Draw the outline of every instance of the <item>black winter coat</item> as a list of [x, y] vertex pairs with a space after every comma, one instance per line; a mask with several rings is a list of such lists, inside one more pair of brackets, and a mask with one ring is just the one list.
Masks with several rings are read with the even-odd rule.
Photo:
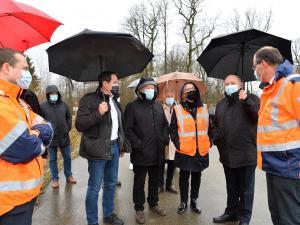
[[220, 162], [227, 167], [234, 168], [253, 165], [257, 164], [257, 151], [256, 142], [257, 128], [259, 104], [259, 98], [253, 94], [249, 94], [246, 100], [241, 102], [238, 98], [237, 92], [233, 97], [227, 96], [218, 103], [216, 107], [216, 118], [214, 122], [214, 126], [216, 133], [214, 142], [218, 148], [220, 156]]
[[126, 107], [124, 116], [125, 118], [125, 123], [126, 135], [131, 144], [132, 150], [131, 156], [131, 160], [132, 164], [137, 165], [145, 166], [154, 165], [160, 164], [164, 162], [165, 154], [165, 146], [169, 144], [168, 122], [165, 116], [162, 106], [158, 101], [154, 101], [144, 100], [139, 98], [129, 103]]
[[[98, 109], [100, 103], [106, 101], [108, 105], [110, 100], [109, 96], [103, 94], [99, 89], [95, 92], [91, 93], [85, 95], [80, 101], [78, 110], [75, 122], [75, 126], [78, 131], [82, 133], [79, 153], [81, 157], [89, 159], [98, 160], [104, 159], [109, 160], [112, 158], [111, 149], [111, 142], [112, 122], [111, 115], [109, 111], [102, 115], [100, 113]], [[123, 121], [122, 115], [121, 108], [118, 102], [113, 97], [113, 101], [116, 107], [118, 113], [119, 125], [118, 136], [118, 140], [120, 148], [122, 148], [124, 142]]]
[[41, 104], [41, 116], [48, 121], [50, 121], [53, 126], [54, 130], [54, 134], [52, 142], [50, 146], [51, 147], [60, 147], [62, 148], [66, 146], [70, 145], [70, 140], [69, 133], [72, 127], [72, 117], [70, 113], [68, 105], [63, 101], [62, 101], [59, 96], [59, 100], [55, 104], [50, 102], [49, 100]]

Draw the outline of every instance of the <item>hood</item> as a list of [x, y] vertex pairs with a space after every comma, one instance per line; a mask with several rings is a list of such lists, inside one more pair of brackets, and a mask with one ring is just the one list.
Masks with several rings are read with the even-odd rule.
[[276, 81], [282, 78], [282, 77], [286, 77], [292, 73], [293, 71], [293, 65], [287, 60], [285, 60], [282, 64], [278, 65], [275, 73], [275, 79]]
[[61, 95], [56, 85], [49, 85], [48, 87], [47, 85], [46, 92], [46, 97], [48, 101], [50, 101], [49, 98], [49, 94], [53, 92], [57, 92], [58, 94], [58, 102], [61, 101]]
[[197, 86], [192, 82], [188, 82], [184, 84], [181, 89], [180, 94], [180, 104], [182, 104], [185, 108], [185, 103], [183, 99], [183, 93], [184, 87], [188, 84], [193, 84], [196, 89], [198, 93], [198, 99], [196, 101], [196, 106], [198, 107], [202, 107], [203, 105], [200, 92]]
[[135, 92], [139, 99], [144, 100], [145, 100], [145, 96], [144, 94], [140, 92], [140, 88], [141, 89], [146, 86], [149, 85], [154, 85], [155, 87], [155, 94], [153, 99], [154, 101], [157, 97], [159, 91], [157, 83], [155, 82], [153, 78], [149, 77], [142, 77], [139, 82], [135, 90]]

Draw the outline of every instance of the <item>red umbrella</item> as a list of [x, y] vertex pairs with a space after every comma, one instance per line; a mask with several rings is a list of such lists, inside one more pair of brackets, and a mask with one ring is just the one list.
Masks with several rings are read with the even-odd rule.
[[0, 0], [0, 42], [0, 47], [11, 48], [22, 51], [45, 42], [49, 42], [51, 37], [53, 33], [61, 23], [44, 13], [37, 9], [25, 4], [16, 2], [11, 0]]

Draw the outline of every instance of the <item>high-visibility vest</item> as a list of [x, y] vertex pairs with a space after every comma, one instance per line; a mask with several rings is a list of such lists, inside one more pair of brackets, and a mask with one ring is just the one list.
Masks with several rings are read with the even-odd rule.
[[[14, 164], [5, 160], [0, 157], [0, 216], [10, 211], [17, 206], [27, 203], [39, 195], [43, 182], [44, 164], [42, 157], [38, 156], [29, 162]], [[13, 144], [17, 141], [19, 136], [27, 129], [30, 131], [32, 126], [42, 121], [42, 118], [31, 111], [22, 100], [18, 99], [22, 90], [15, 85], [9, 83], [2, 80], [0, 80], [0, 122], [1, 126], [0, 131], [0, 153], [2, 153]], [[26, 147], [24, 146], [19, 146], [19, 148]]]
[[290, 75], [276, 81], [264, 89], [261, 97], [259, 114], [257, 138], [258, 158], [258, 167], [266, 171], [266, 172], [281, 176], [300, 179], [300, 82], [291, 82], [292, 79], [300, 80], [300, 75]]
[[[180, 145], [180, 149], [177, 149], [178, 152], [186, 155], [193, 156], [196, 154], [197, 146], [200, 155], [203, 156], [207, 155], [210, 147], [210, 142], [208, 134], [209, 118], [208, 110], [206, 104], [202, 107], [198, 107], [197, 110], [196, 119], [193, 118], [191, 114], [180, 105], [177, 105], [174, 107], [177, 119], [178, 131]], [[197, 126], [197, 132], [195, 131]], [[196, 136], [197, 133], [197, 138]]]

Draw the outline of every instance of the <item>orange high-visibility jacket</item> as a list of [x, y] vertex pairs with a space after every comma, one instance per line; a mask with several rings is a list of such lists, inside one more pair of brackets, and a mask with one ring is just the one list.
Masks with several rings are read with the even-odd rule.
[[[191, 114], [180, 105], [177, 105], [174, 107], [177, 119], [178, 130], [180, 149], [177, 149], [178, 152], [186, 155], [193, 156], [196, 154], [197, 146], [200, 155], [203, 156], [207, 155], [210, 147], [210, 142], [208, 134], [209, 118], [208, 110], [206, 105], [197, 108], [197, 115], [195, 120]], [[197, 127], [197, 132], [195, 131]], [[195, 137], [197, 133], [197, 138]]]
[[22, 91], [20, 88], [15, 85], [2, 80], [0, 80], [0, 216], [10, 211], [15, 207], [26, 203], [37, 197], [40, 192], [40, 189], [43, 183], [43, 177], [44, 169], [43, 160], [40, 155], [44, 152], [45, 148], [42, 143], [42, 140], [35, 135], [31, 135], [31, 127], [42, 122], [43, 118], [33, 113], [24, 102], [18, 98]]
[[300, 179], [300, 76], [296, 74], [277, 79], [270, 85], [264, 89], [261, 97], [259, 114], [257, 138], [258, 158], [258, 166], [268, 173], [286, 177]]

